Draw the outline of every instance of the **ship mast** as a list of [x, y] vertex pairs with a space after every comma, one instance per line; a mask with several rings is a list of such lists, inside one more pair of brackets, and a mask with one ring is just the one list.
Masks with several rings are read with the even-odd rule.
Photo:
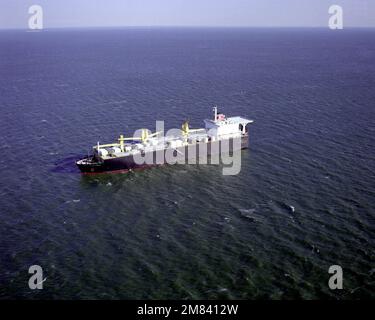
[[217, 122], [217, 108], [216, 104], [213, 108], [214, 114], [214, 122]]

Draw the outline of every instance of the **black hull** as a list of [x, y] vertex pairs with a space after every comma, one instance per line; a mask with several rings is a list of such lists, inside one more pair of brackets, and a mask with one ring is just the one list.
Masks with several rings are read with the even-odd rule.
[[[148, 155], [149, 157], [151, 152], [154, 162], [150, 164], [138, 164], [133, 155], [122, 157], [107, 159], [101, 162], [94, 161], [82, 164], [77, 161], [77, 165], [82, 173], [88, 174], [118, 172], [127, 172], [133, 170], [145, 168], [160, 165], [167, 163], [165, 160], [165, 154], [168, 149], [150, 152]], [[169, 150], [169, 152], [176, 152], [177, 161], [183, 163], [188, 163], [189, 159], [195, 158], [197, 163], [199, 163], [199, 159], [202, 155], [199, 154], [199, 142], [197, 144], [179, 147], [175, 149], [176, 151]], [[210, 156], [223, 153], [221, 145], [221, 141], [211, 142], [206, 143], [201, 143], [207, 145], [207, 152], [206, 154]], [[241, 145], [236, 148], [232, 142], [229, 145], [229, 152], [248, 148], [248, 135], [241, 136]], [[156, 159], [164, 159], [161, 161], [156, 161]], [[212, 145], [216, 143], [216, 147]], [[228, 151], [228, 147], [224, 150]]]

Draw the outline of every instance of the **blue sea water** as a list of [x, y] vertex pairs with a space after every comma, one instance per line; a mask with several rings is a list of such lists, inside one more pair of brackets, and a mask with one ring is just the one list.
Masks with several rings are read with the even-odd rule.
[[[119, 29], [44, 30], [40, 32], [0, 31], [0, 298], [51, 299], [341, 299], [374, 298], [375, 278], [375, 195], [374, 180], [375, 158], [375, 29], [358, 29], [334, 31], [322, 29], [123, 28]], [[202, 127], [202, 120], [211, 116], [211, 108], [215, 103], [226, 115], [240, 115], [255, 120], [250, 129], [250, 149], [242, 151], [242, 169], [238, 176], [223, 176], [221, 166], [171, 166], [124, 174], [93, 176], [81, 176], [73, 162], [86, 154], [97, 141], [112, 142], [122, 133], [129, 134], [142, 127], [154, 129], [155, 120], [165, 120], [167, 127], [178, 128], [187, 117], [193, 127]], [[42, 266], [46, 279], [43, 290], [30, 290], [28, 268], [36, 264]], [[343, 269], [344, 290], [330, 290], [328, 267], [339, 264]]]

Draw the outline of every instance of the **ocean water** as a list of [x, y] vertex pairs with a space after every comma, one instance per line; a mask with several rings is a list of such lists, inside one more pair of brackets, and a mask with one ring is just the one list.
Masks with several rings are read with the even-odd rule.
[[[365, 29], [333, 31], [321, 29], [126, 28], [122, 29], [46, 30], [40, 32], [0, 31], [0, 298], [49, 299], [354, 299], [375, 297], [375, 190], [374, 186], [375, 150], [375, 30]], [[97, 141], [111, 143], [122, 133], [127, 135], [142, 127], [154, 129], [156, 120], [165, 120], [168, 128], [179, 128], [183, 120], [189, 117], [192, 127], [202, 127], [202, 120], [209, 117], [214, 103], [227, 115], [240, 115], [255, 120], [250, 129], [250, 149], [242, 151], [242, 167], [239, 175], [222, 176], [222, 166], [169, 166], [125, 174], [81, 176], [73, 162], [85, 155]], [[42, 290], [29, 290], [29, 267], [36, 264], [43, 268], [45, 281]], [[339, 264], [343, 270], [343, 290], [330, 290], [328, 267]]]

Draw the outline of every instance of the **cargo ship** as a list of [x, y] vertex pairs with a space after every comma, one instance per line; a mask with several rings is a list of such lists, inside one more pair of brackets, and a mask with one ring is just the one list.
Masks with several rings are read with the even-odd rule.
[[126, 172], [140, 168], [144, 168], [166, 164], [187, 164], [202, 163], [201, 159], [205, 159], [225, 153], [233, 153], [235, 151], [248, 148], [248, 142], [249, 136], [248, 125], [254, 121], [239, 116], [231, 117], [227, 117], [222, 113], [218, 113], [216, 105], [213, 109], [213, 119], [208, 119], [204, 120], [205, 127], [197, 129], [190, 129], [188, 120], [183, 123], [181, 129], [174, 130], [172, 134], [168, 134], [164, 136], [164, 132], [160, 131], [153, 133], [146, 129], [141, 129], [139, 136], [127, 137], [121, 135], [116, 142], [102, 145], [98, 142], [93, 148], [92, 154], [75, 162], [82, 173], [87, 174], [117, 172]]

